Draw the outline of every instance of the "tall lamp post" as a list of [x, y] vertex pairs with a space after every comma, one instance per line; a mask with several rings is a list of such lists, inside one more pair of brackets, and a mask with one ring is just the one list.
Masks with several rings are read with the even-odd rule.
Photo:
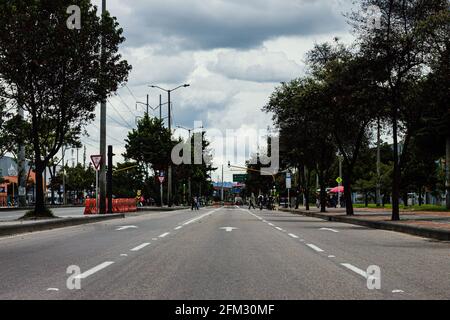
[[[159, 86], [153, 85], [151, 85], [148, 87], [160, 89], [161, 90], [167, 92], [168, 96], [168, 103], [167, 101], [168, 109], [168, 126], [170, 134], [172, 134], [171, 127], [171, 93], [176, 90], [182, 88], [186, 88], [190, 86], [189, 84], [184, 84], [170, 90], [165, 89]], [[169, 164], [168, 169], [168, 206], [172, 208], [172, 168], [171, 164]]]
[[[188, 128], [181, 126], [177, 126], [177, 128], [182, 129], [188, 131], [189, 134], [188, 139], [190, 144], [191, 140], [191, 132], [197, 129], [203, 129], [204, 127], [202, 126], [194, 128]], [[188, 186], [189, 200], [190, 202], [192, 197], [191, 186], [191, 176], [189, 175], [188, 182]]]

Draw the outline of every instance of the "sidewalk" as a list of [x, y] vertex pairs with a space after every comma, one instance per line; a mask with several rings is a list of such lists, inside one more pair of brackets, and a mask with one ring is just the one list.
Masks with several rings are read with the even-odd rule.
[[450, 212], [422, 212], [404, 211], [400, 212], [401, 220], [396, 222], [391, 221], [391, 212], [384, 209], [355, 209], [355, 216], [346, 216], [345, 209], [328, 208], [326, 213], [322, 213], [315, 207], [311, 207], [311, 211], [306, 211], [305, 208], [291, 209], [279, 208], [280, 211], [286, 212], [324, 219], [330, 221], [340, 222], [354, 224], [379, 229], [401, 232], [423, 237], [446, 241], [450, 241]]
[[97, 215], [74, 217], [60, 217], [47, 219], [33, 220], [27, 220], [17, 221], [19, 220], [0, 222], [0, 237], [8, 236], [26, 233], [48, 230], [67, 227], [99, 222], [115, 219], [121, 219], [125, 218], [125, 214], [111, 214], [107, 215]]

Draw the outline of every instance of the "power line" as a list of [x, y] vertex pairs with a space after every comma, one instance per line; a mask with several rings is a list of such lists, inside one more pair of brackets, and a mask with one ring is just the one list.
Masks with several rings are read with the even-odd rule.
[[[121, 141], [107, 134], [107, 137], [113, 140], [114, 140], [119, 143], [123, 143], [123, 141]], [[98, 130], [100, 130], [98, 126], [93, 123], [93, 126]]]
[[[126, 125], [129, 129], [132, 129], [132, 127], [125, 119], [109, 100], [108, 101], [108, 102], [111, 106], [113, 109]], [[115, 119], [110, 117], [114, 122], [115, 120], [117, 124], [118, 123]], [[120, 124], [121, 126], [123, 125], [121, 124]]]
[[116, 93], [120, 100], [121, 100], [122, 104], [126, 106], [126, 107], [133, 116], [136, 116], [132, 110], [124, 100], [119, 93], [118, 91], [117, 93]]
[[137, 103], [138, 100], [131, 90], [126, 83], [125, 86], [128, 90], [135, 100]]

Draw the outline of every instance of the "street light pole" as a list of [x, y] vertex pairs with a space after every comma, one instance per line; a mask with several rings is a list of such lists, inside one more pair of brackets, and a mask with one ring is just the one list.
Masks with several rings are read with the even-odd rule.
[[[157, 88], [168, 93], [168, 127], [170, 134], [171, 135], [172, 135], [171, 126], [171, 93], [176, 90], [180, 88], [185, 88], [190, 86], [189, 84], [185, 84], [177, 87], [173, 89], [169, 90], [163, 88], [155, 85], [150, 85], [151, 88]], [[172, 208], [172, 167], [170, 163], [169, 162], [168, 171], [168, 206]]]

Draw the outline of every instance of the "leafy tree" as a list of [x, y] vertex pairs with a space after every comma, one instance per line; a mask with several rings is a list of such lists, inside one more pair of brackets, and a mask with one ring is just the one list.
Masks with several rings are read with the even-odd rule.
[[[110, 93], [115, 91], [127, 78], [130, 68], [118, 52], [119, 45], [125, 40], [116, 19], [107, 14], [101, 18], [97, 16], [97, 9], [87, 0], [76, 1], [81, 10], [82, 22], [81, 30], [69, 30], [66, 25], [67, 15], [66, 10], [74, 2], [67, 0], [0, 0], [0, 96], [20, 104], [25, 110], [26, 133], [25, 138], [32, 144], [36, 177], [36, 203], [33, 216], [47, 216], [52, 214], [45, 209], [43, 186], [43, 173], [49, 162], [58, 152], [65, 142], [65, 136], [76, 137], [80, 135], [83, 127], [93, 119], [96, 104], [105, 100]], [[105, 49], [103, 55], [100, 49], [102, 43]]]
[[[383, 89], [388, 113], [392, 126], [394, 166], [392, 193], [393, 201], [392, 220], [399, 220], [399, 200], [401, 180], [401, 168], [405, 163], [405, 159], [399, 155], [398, 140], [399, 133], [405, 133], [403, 149], [407, 150], [411, 138], [417, 129], [415, 123], [408, 122], [408, 114], [412, 109], [412, 105], [408, 104], [408, 97], [412, 84], [418, 80], [426, 71], [428, 59], [434, 54], [430, 45], [432, 38], [430, 34], [448, 28], [448, 21], [442, 20], [441, 23], [432, 24], [428, 22], [437, 20], [444, 12], [448, 12], [449, 5], [447, 0], [432, 0], [428, 1], [416, 0], [407, 1], [399, 0], [360, 0], [361, 10], [351, 15], [350, 20], [353, 25], [358, 37], [357, 41], [363, 53], [371, 62], [372, 70], [377, 70], [379, 87]], [[376, 6], [381, 10], [380, 27], [372, 28], [368, 26], [366, 16], [361, 12], [366, 12], [369, 6]], [[398, 127], [403, 121], [404, 127]], [[402, 154], [407, 155], [408, 151]]]
[[138, 165], [134, 162], [125, 162], [123, 163], [117, 163], [115, 170], [113, 174], [113, 195], [118, 198], [136, 198], [138, 190], [144, 191], [144, 184], [145, 168]]
[[172, 141], [170, 131], [166, 128], [164, 128], [163, 122], [156, 118], [151, 118], [147, 115], [138, 121], [137, 128], [128, 133], [128, 136], [126, 140], [125, 152], [123, 155], [125, 159], [133, 160], [143, 166], [146, 165], [150, 166], [153, 170], [165, 170], [170, 162], [172, 149], [175, 145], [175, 141]]

